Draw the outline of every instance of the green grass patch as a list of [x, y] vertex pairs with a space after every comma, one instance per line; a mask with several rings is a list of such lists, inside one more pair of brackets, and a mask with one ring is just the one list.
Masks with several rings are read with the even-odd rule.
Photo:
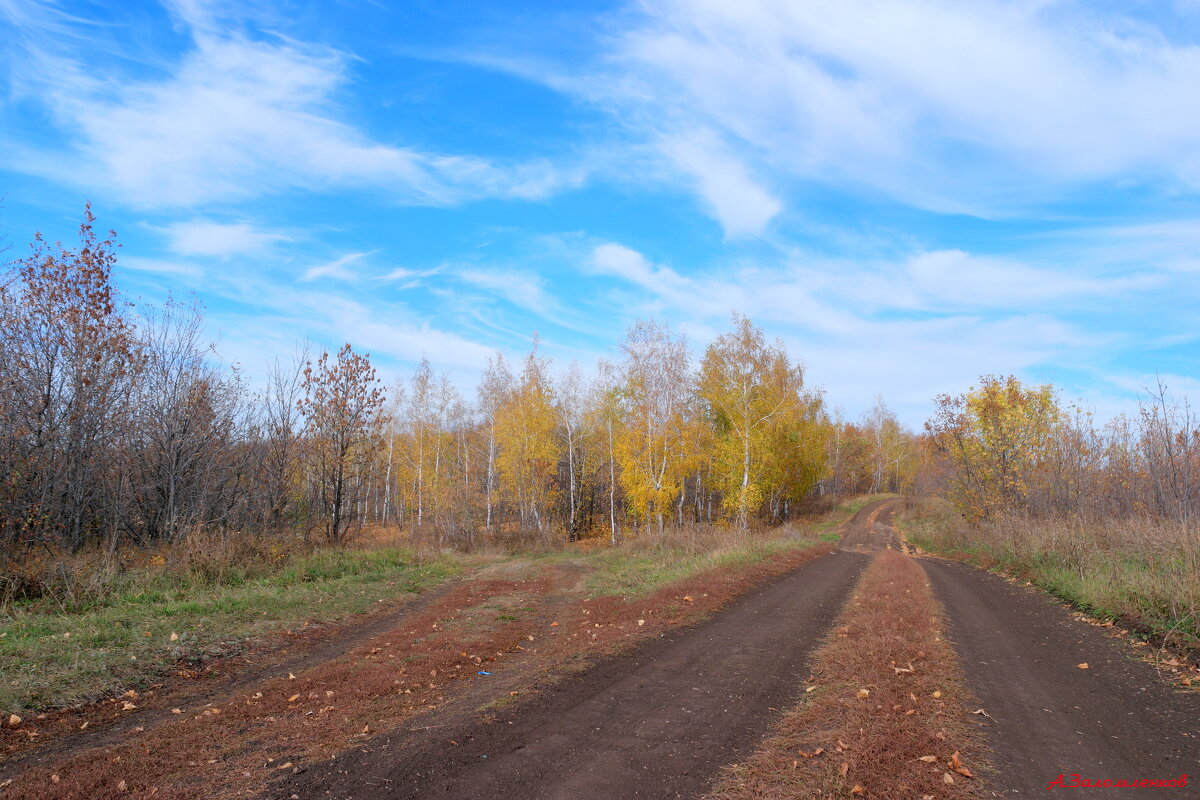
[[988, 541], [983, 531], [970, 528], [944, 514], [927, 512], [904, 514], [902, 523], [909, 541], [926, 550], [964, 560], [977, 566], [1029, 582], [1075, 608], [1102, 619], [1120, 619], [1132, 625], [1143, 636], [1156, 637], [1187, 649], [1200, 650], [1200, 578], [1186, 560], [1176, 555], [1154, 555], [1146, 552], [1104, 551], [1093, 547], [1067, 552], [1030, 545], [1019, 547]]
[[817, 543], [813, 539], [779, 538], [749, 542], [706, 553], [689, 554], [668, 550], [637, 553], [619, 550], [609, 551], [595, 557], [595, 570], [587, 579], [587, 589], [592, 596], [621, 596], [638, 597], [646, 595], [669, 583], [685, 578], [704, 570], [717, 567], [758, 563], [780, 553], [809, 547]]
[[399, 595], [423, 591], [455, 574], [460, 566], [449, 558], [417, 563], [406, 549], [386, 549], [374, 551], [327, 551], [296, 558], [274, 575], [218, 586], [175, 584], [156, 575], [130, 576], [123, 590], [84, 610], [66, 614], [45, 604], [19, 607], [0, 626], [0, 707], [7, 709], [44, 709], [96, 698], [121, 689], [146, 685], [177, 661], [236, 652], [252, 637], [314, 619], [331, 620], [362, 612]]
[[831, 538], [824, 538], [826, 532], [842, 524], [863, 508], [872, 503], [881, 500], [898, 498], [902, 496], [894, 493], [877, 493], [857, 496], [844, 500], [826, 514], [824, 518], [808, 526], [811, 531], [821, 535], [825, 541], [839, 541], [840, 535], [828, 534]]

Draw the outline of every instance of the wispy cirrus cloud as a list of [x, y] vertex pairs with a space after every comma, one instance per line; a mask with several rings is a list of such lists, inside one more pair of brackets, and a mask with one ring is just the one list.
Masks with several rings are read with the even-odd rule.
[[361, 278], [360, 274], [348, 268], [375, 253], [373, 252], [357, 252], [346, 254], [328, 262], [308, 268], [300, 279], [303, 282], [309, 282], [321, 278], [335, 279], [346, 282], [352, 282]]
[[258, 226], [247, 222], [223, 223], [202, 219], [173, 222], [161, 227], [147, 226], [167, 237], [169, 249], [178, 255], [225, 258], [234, 256], [257, 255], [269, 250], [273, 245], [294, 241], [291, 235]]
[[[1002, 217], [1044, 207], [1087, 185], [1127, 181], [1194, 193], [1200, 190], [1200, 107], [1190, 100], [1200, 77], [1200, 50], [1182, 19], [1158, 25], [1111, 7], [1100, 14], [1087, 3], [956, 3], [946, 0], [851, 0], [835, 3], [798, 3], [787, 0], [645, 0], [620, 18], [604, 41], [606, 51], [590, 65], [560, 64], [517, 56], [466, 56], [472, 62], [521, 76], [608, 110], [625, 135], [652, 148], [731, 238], [762, 236], [783, 210], [797, 185], [819, 184], [941, 213]], [[1177, 7], [1161, 11], [1167, 17], [1188, 15]]]
[[[546, 159], [531, 158], [501, 162], [468, 154], [430, 152], [376, 140], [339, 113], [338, 98], [352, 80], [354, 57], [348, 52], [268, 33], [251, 34], [227, 18], [234, 12], [217, 4], [187, 2], [172, 6], [191, 43], [170, 63], [152, 65], [160, 76], [119, 79], [114, 72], [103, 80], [74, 55], [93, 30], [87, 22], [53, 12], [54, 3], [39, 3], [48, 11], [44, 26], [34, 14], [10, 15], [23, 31], [9, 55], [15, 92], [48, 108], [57, 127], [68, 134], [69, 142], [60, 147], [13, 145], [3, 166], [70, 184], [107, 187], [139, 208], [185, 208], [225, 200], [239, 200], [289, 191], [372, 190], [403, 204], [448, 205], [485, 197], [535, 200], [582, 181], [581, 167], [560, 168]], [[70, 47], [58, 46], [62, 28], [71, 30]]]

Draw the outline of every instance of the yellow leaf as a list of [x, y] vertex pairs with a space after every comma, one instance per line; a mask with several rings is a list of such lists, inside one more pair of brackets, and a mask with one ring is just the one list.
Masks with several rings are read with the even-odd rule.
[[932, 697], [936, 698], [940, 698], [943, 694], [939, 690], [932, 692]]
[[10, 727], [14, 727], [18, 726], [22, 722], [22, 718], [15, 714], [10, 714], [8, 719], [8, 723]]
[[288, 698], [288, 703], [297, 702], [300, 698], [300, 694], [295, 694]]
[[1077, 665], [1077, 669], [1085, 670], [1089, 669], [1089, 665], [1086, 661]]
[[857, 695], [858, 698], [864, 698], [868, 697], [870, 693], [868, 689], [864, 688], [858, 690]]

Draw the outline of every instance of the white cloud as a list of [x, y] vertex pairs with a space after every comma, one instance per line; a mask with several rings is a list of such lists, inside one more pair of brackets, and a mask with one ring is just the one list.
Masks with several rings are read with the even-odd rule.
[[[540, 80], [561, 91], [583, 96], [610, 111], [623, 127], [655, 146], [732, 237], [758, 234], [775, 214], [787, 181], [818, 181], [844, 188], [862, 187], [924, 209], [991, 216], [1040, 205], [1075, 185], [1129, 179], [1200, 189], [1200, 106], [1192, 100], [1200, 79], [1200, 48], [1184, 37], [1173, 38], [1169, 10], [1161, 28], [1079, 2], [954, 2], [950, 0], [846, 0], [834, 3], [781, 0], [647, 0], [620, 21], [609, 52], [588, 77], [553, 75]], [[494, 65], [537, 80], [538, 72], [497, 59]]]
[[578, 170], [560, 170], [544, 159], [502, 164], [473, 156], [426, 152], [376, 141], [338, 116], [336, 100], [348, 81], [352, 57], [343, 52], [279, 37], [251, 38], [236, 32], [239, 26], [219, 19], [209, 4], [176, 3], [176, 13], [194, 42], [161, 78], [134, 80], [100, 79], [69, 50], [58, 50], [50, 30], [26, 30], [27, 46], [11, 59], [19, 93], [45, 102], [70, 140], [66, 148], [13, 150], [3, 160], [8, 168], [85, 186], [107, 186], [137, 207], [185, 207], [293, 190], [318, 191], [343, 188], [372, 188], [405, 203], [450, 204], [483, 197], [537, 199], [583, 179]]
[[223, 258], [259, 254], [267, 250], [273, 244], [292, 241], [291, 237], [282, 233], [262, 229], [249, 223], [221, 223], [200, 219], [172, 223], [157, 229], [168, 237], [168, 246], [171, 251], [184, 256], [206, 256]]
[[548, 294], [539, 276], [507, 270], [466, 269], [458, 272], [458, 277], [466, 283], [486, 290], [503, 298], [514, 305], [547, 317], [555, 317], [559, 308], [558, 301]]
[[680, 169], [694, 180], [697, 193], [702, 197], [714, 217], [719, 221], [729, 238], [761, 234], [771, 220], [782, 208], [782, 203], [750, 176], [748, 167], [710, 132], [695, 133], [665, 137], [660, 144], [661, 149]]
[[360, 276], [348, 267], [375, 253], [373, 252], [358, 252], [344, 255], [330, 262], [310, 267], [299, 280], [306, 282], [312, 281], [318, 278], [329, 278], [349, 282], [357, 280]]

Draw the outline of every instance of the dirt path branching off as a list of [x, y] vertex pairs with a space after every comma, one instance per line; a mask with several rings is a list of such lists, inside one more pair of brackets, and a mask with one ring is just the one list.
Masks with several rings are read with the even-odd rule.
[[963, 799], [981, 797], [978, 775], [985, 770], [978, 740], [966, 710], [972, 704], [955, 654], [942, 635], [944, 617], [919, 565], [906, 556], [891, 550], [877, 554], [832, 631], [816, 653], [804, 702], [781, 718], [776, 732], [750, 759], [728, 768], [709, 796], [713, 800], [768, 800], [858, 797], [903, 800], [927, 797]]
[[[256, 682], [240, 681], [232, 692], [210, 696], [203, 702], [180, 702], [176, 713], [155, 714], [102, 739], [102, 746], [69, 749], [27, 765], [6, 764], [0, 774], [0, 797], [34, 798], [232, 797], [259, 790], [287, 776], [297, 779], [338, 752], [371, 750], [390, 735], [408, 736], [403, 731], [437, 731], [466, 719], [478, 720], [480, 706], [518, 705], [531, 685], [551, 686], [555, 675], [578, 670], [591, 660], [701, 619], [759, 583], [832, 551], [832, 544], [791, 547], [761, 561], [735, 562], [679, 580], [635, 601], [584, 596], [580, 570], [570, 564], [549, 563], [520, 578], [477, 578], [454, 585], [368, 638], [354, 640], [348, 650], [294, 665], [283, 662]], [[143, 697], [128, 697], [128, 717], [138, 716]]]

